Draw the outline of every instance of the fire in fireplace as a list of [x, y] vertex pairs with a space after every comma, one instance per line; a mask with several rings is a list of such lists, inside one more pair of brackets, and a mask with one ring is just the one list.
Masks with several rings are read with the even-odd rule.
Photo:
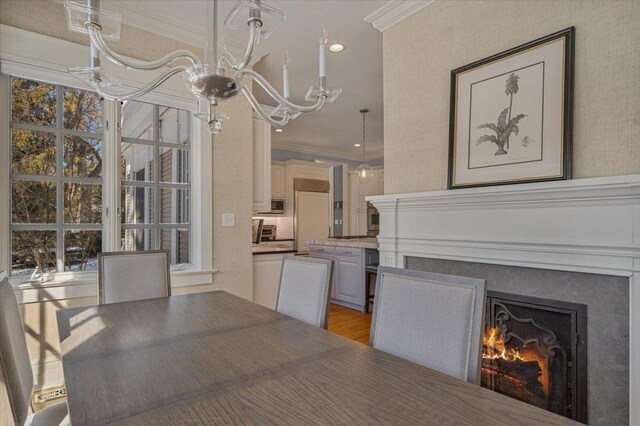
[[483, 338], [482, 386], [583, 423], [587, 423], [586, 309], [586, 305], [530, 297], [505, 293], [489, 291], [487, 297], [485, 334]]

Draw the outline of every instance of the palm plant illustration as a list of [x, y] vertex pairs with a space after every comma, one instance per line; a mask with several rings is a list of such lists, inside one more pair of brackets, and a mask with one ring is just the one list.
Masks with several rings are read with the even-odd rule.
[[519, 133], [518, 122], [527, 115], [523, 114], [519, 114], [513, 117], [511, 113], [513, 102], [513, 96], [519, 91], [518, 82], [519, 76], [512, 73], [508, 78], [506, 83], [505, 94], [510, 97], [509, 107], [505, 108], [499, 115], [497, 123], [485, 123], [477, 126], [478, 129], [487, 128], [493, 131], [497, 135], [483, 135], [476, 141], [476, 145], [486, 142], [493, 142], [499, 147], [494, 155], [504, 155], [508, 153], [509, 145], [509, 138], [512, 133], [516, 135]]

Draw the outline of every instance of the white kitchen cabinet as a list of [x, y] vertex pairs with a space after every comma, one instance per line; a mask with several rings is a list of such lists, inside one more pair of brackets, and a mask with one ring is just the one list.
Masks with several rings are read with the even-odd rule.
[[271, 309], [275, 309], [276, 305], [279, 286], [283, 254], [257, 254], [253, 256], [253, 274], [254, 296], [254, 302]]
[[285, 199], [285, 166], [280, 164], [271, 164], [271, 195], [272, 199]]
[[342, 247], [327, 245], [311, 245], [309, 248], [309, 256], [313, 258], [329, 259], [334, 261], [334, 266], [332, 280], [331, 302], [364, 312], [368, 310], [366, 303], [365, 290], [365, 282], [366, 276], [365, 269], [366, 265], [377, 265], [379, 262], [379, 254], [378, 250], [365, 248], [349, 247]]
[[336, 256], [334, 267], [336, 271], [336, 283], [334, 283], [336, 290], [335, 298], [345, 302], [360, 306], [364, 306], [364, 285], [363, 277], [364, 275], [363, 260], [361, 256]]
[[271, 126], [262, 119], [254, 115], [253, 120], [253, 211], [271, 211], [271, 206], [272, 189], [271, 178]]

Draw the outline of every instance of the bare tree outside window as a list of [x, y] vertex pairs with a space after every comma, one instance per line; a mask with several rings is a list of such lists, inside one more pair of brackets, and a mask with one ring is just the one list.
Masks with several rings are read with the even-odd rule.
[[27, 275], [36, 272], [52, 272], [92, 270], [96, 268], [96, 257], [102, 246], [102, 170], [103, 160], [102, 137], [102, 114], [103, 102], [96, 93], [18, 78], [11, 78], [11, 253], [12, 275]]

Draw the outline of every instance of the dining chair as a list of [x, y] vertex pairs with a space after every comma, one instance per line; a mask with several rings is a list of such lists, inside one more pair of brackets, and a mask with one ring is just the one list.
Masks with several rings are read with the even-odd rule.
[[164, 250], [149, 250], [147, 251], [112, 252], [98, 253], [98, 304], [104, 304], [171, 296], [169, 252]]
[[30, 401], [33, 390], [33, 376], [30, 359], [27, 347], [25, 333], [20, 315], [15, 293], [6, 276], [0, 282], [0, 384], [4, 383], [13, 422], [19, 426], [39, 426], [70, 425], [68, 415], [66, 402], [59, 402], [35, 413], [30, 413]]
[[388, 267], [379, 267], [375, 292], [375, 298], [369, 344], [373, 347], [460, 379], [479, 384], [480, 374], [482, 335], [485, 307], [486, 287], [485, 280]]
[[283, 256], [281, 275], [276, 307], [276, 311], [315, 326], [326, 329], [328, 321], [329, 296], [332, 280], [333, 260], [294, 256]]

